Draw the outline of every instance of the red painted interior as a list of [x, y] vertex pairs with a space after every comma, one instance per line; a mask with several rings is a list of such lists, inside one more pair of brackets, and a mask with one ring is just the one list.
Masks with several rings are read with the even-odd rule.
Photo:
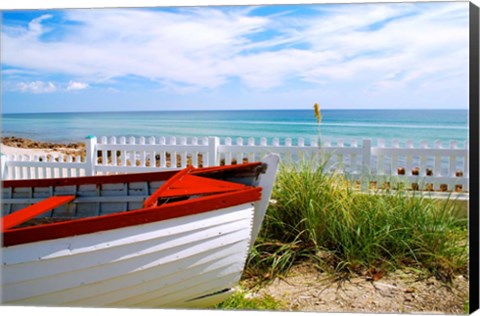
[[163, 192], [167, 190], [174, 183], [180, 180], [181, 179], [190, 172], [193, 168], [191, 166], [184, 169], [173, 176], [166, 182], [161, 186], [154, 192], [151, 195], [143, 204], [144, 208], [153, 207], [157, 205], [157, 201], [160, 197]]
[[194, 195], [213, 194], [222, 193], [246, 189], [250, 187], [245, 185], [227, 181], [212, 179], [188, 174], [166, 188], [159, 196], [159, 198], [175, 197], [177, 196]]

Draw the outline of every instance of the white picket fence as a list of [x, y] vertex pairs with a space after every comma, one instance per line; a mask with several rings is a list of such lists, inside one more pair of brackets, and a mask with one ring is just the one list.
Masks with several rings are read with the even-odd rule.
[[265, 138], [255, 139], [206, 137], [99, 137], [86, 137], [86, 157], [61, 156], [61, 158], [33, 156], [2, 156], [2, 179], [27, 179], [82, 176], [153, 171], [183, 168], [190, 165], [203, 167], [260, 160], [267, 153], [278, 153], [286, 160], [296, 161], [301, 157], [329, 157], [326, 170], [339, 172], [362, 184], [363, 189], [373, 185], [380, 188], [394, 181], [424, 189], [439, 191], [459, 191], [468, 192], [469, 174], [469, 159], [468, 141], [460, 146], [453, 140], [447, 149], [438, 142], [429, 147], [427, 142], [421, 142], [419, 147], [414, 148], [413, 141], [408, 141], [404, 144], [394, 140], [388, 147], [382, 139], [377, 140], [376, 146], [372, 146], [372, 141], [368, 139], [360, 141], [353, 140], [347, 143], [340, 139], [334, 141], [322, 140], [320, 146], [315, 138], [310, 140], [286, 138], [282, 140], [275, 138], [269, 141]]

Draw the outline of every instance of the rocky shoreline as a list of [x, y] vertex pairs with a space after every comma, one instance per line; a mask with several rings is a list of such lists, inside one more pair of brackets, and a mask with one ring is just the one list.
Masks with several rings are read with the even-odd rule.
[[13, 148], [25, 149], [44, 150], [49, 152], [53, 151], [68, 155], [76, 155], [85, 156], [86, 150], [85, 144], [81, 142], [73, 143], [65, 143], [67, 144], [38, 141], [30, 139], [11, 136], [7, 137], [2, 137], [1, 139], [2, 145], [7, 146]]
[[38, 141], [30, 139], [11, 136], [7, 137], [1, 137], [2, 144], [7, 146], [19, 148], [40, 149], [57, 149], [61, 150], [66, 149], [85, 150], [85, 144], [81, 142], [64, 144]]

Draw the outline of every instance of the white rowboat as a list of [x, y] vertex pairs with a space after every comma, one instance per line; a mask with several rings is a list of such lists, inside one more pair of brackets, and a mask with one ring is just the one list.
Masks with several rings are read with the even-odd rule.
[[258, 234], [269, 201], [278, 164], [278, 156], [268, 155], [263, 162], [228, 166], [137, 174], [56, 179], [4, 181], [2, 190], [3, 234], [2, 263], [2, 303], [7, 305], [168, 308], [209, 307], [224, 300], [232, 293], [232, 289], [240, 279], [250, 249]]

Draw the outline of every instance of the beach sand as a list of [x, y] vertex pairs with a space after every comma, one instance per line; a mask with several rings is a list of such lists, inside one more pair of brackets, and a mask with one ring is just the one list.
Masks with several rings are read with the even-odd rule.
[[379, 313], [412, 313], [437, 315], [450, 314], [465, 314], [464, 305], [468, 299], [469, 279], [462, 275], [454, 276], [449, 283], [442, 282], [433, 276], [427, 276], [415, 273], [413, 269], [407, 269], [390, 272], [377, 281], [373, 281], [364, 276], [355, 276], [345, 280], [337, 280], [327, 273], [318, 271], [314, 266], [307, 264], [300, 264], [293, 267], [287, 276], [276, 279], [259, 290], [256, 295], [267, 295], [287, 303], [287, 309], [291, 311], [316, 312]]
[[60, 151], [53, 149], [48, 149], [26, 148], [22, 148], [9, 146], [2, 144], [1, 143], [0, 152], [3, 154], [8, 156], [17, 155], [21, 155], [36, 156], [34, 155], [43, 156], [51, 155], [56, 156], [62, 154]]

